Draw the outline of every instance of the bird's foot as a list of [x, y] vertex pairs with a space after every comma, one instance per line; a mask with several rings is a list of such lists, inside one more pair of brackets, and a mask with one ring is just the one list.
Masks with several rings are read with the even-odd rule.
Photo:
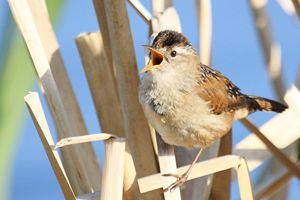
[[161, 176], [171, 176], [176, 178], [176, 181], [170, 185], [166, 188], [165, 187], [164, 192], [170, 191], [171, 192], [175, 190], [177, 188], [181, 186], [186, 182], [188, 177], [188, 173], [185, 173], [181, 175], [175, 174], [171, 174], [172, 173], [168, 174], [164, 174]]

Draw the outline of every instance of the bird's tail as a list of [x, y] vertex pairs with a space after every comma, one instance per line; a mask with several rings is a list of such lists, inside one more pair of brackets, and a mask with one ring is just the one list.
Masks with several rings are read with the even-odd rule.
[[251, 106], [252, 108], [252, 109], [256, 110], [271, 111], [279, 113], [283, 112], [284, 110], [288, 108], [287, 106], [281, 103], [277, 102], [273, 100], [267, 99], [262, 97], [254, 96], [247, 96], [250, 97], [253, 101], [251, 102], [253, 102]]

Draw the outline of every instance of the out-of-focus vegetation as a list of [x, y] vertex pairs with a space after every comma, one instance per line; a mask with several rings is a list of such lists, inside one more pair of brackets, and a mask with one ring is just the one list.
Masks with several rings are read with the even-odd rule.
[[[23, 113], [25, 107], [23, 99], [24, 95], [33, 87], [35, 78], [32, 64], [25, 45], [17, 29], [8, 6], [6, 2], [2, 3], [5, 7], [5, 13], [2, 13], [2, 21], [3, 25], [0, 31], [0, 112], [0, 145], [1, 149], [0, 154], [0, 199], [8, 199], [8, 191], [10, 183], [11, 168], [14, 155], [20, 134], [20, 129], [24, 120]], [[48, 0], [47, 3], [51, 20], [56, 22], [61, 7], [64, 1], [58, 0]]]

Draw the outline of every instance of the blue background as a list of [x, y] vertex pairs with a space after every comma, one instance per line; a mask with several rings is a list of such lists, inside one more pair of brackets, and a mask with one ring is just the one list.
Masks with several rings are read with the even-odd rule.
[[[213, 1], [213, 40], [212, 65], [228, 77], [246, 93], [259, 95], [270, 98], [275, 98], [265, 67], [264, 60], [250, 11], [248, 1], [234, 0], [236, 1]], [[30, 118], [26, 110], [25, 120], [20, 139], [16, 144], [16, 149], [12, 172], [11, 191], [11, 199], [15, 200], [24, 199], [28, 200], [49, 199], [64, 199], [43, 148]], [[55, 27], [65, 64], [87, 125], [90, 133], [101, 132], [99, 127], [87, 83], [75, 44], [74, 39], [79, 33], [99, 30], [93, 7], [92, 1], [81, 0], [73, 1], [65, 1], [60, 17]], [[268, 10], [274, 39], [282, 46], [283, 70], [287, 87], [295, 81], [299, 62], [300, 48], [299, 20], [294, 16], [286, 15], [275, 1], [269, 1]], [[174, 3], [180, 16], [183, 31], [199, 52], [198, 43], [195, 4], [193, 0], [185, 1], [176, 0]], [[131, 27], [139, 69], [144, 65], [144, 51], [141, 45], [148, 43], [148, 27], [132, 8], [128, 5]], [[249, 134], [239, 123], [235, 123], [233, 131], [235, 144]], [[274, 115], [269, 113], [256, 113], [250, 117], [257, 125], [261, 125]], [[298, 180], [294, 179], [291, 182], [291, 187], [289, 199], [295, 199], [300, 196], [300, 186]], [[103, 145], [99, 142], [95, 147], [101, 163], [103, 159]], [[232, 199], [238, 199], [236, 184], [234, 185]], [[147, 8], [151, 8], [150, 1], [141, 1]], [[1, 1], [0, 15], [6, 2]], [[50, 119], [49, 112], [44, 105], [49, 121]], [[55, 129], [50, 122], [50, 127], [53, 133]]]

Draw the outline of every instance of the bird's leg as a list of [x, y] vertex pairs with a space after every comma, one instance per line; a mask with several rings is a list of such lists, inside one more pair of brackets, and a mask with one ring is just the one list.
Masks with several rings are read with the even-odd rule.
[[200, 148], [200, 149], [193, 161], [186, 172], [185, 171], [182, 175], [174, 174], [163, 174], [163, 176], [172, 176], [176, 178], [177, 180], [169, 186], [168, 187], [164, 189], [164, 192], [168, 191], [172, 191], [176, 189], [178, 187], [182, 186], [186, 181], [192, 169], [199, 158], [203, 150], [203, 148]]

